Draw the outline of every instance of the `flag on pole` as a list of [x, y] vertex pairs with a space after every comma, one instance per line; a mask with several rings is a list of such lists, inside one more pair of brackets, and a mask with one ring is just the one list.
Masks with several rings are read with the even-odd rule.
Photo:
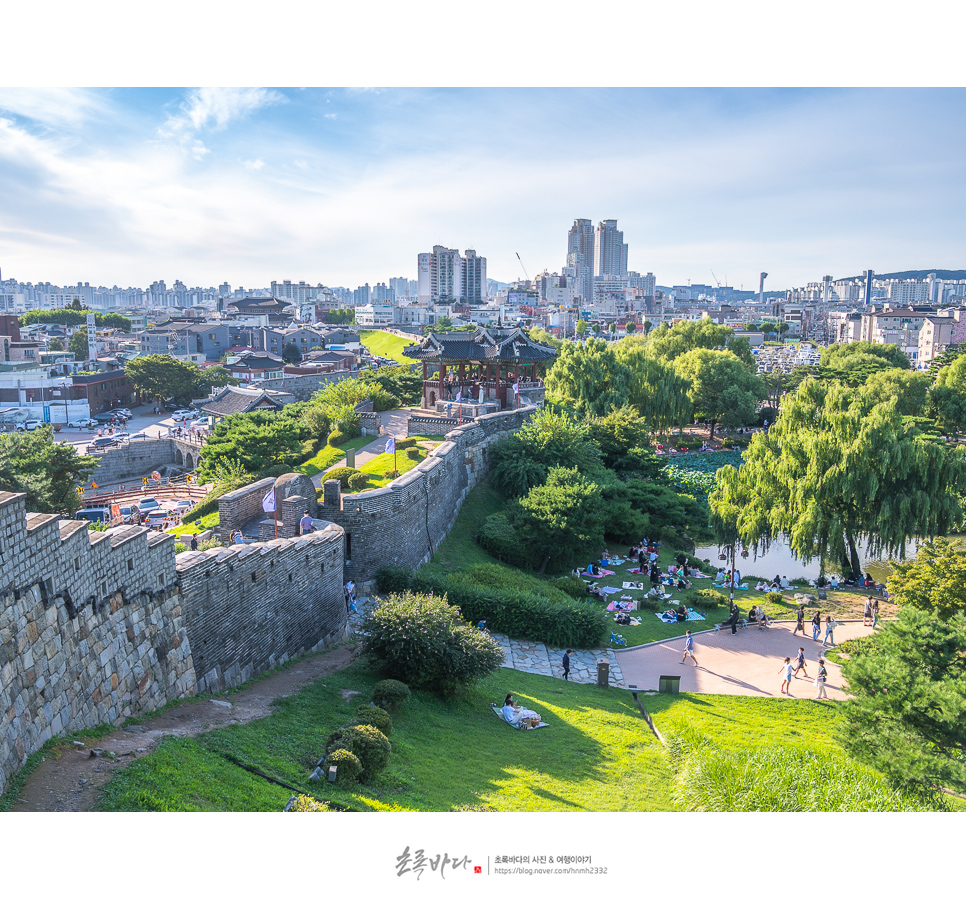
[[457, 403], [461, 403], [462, 397], [462, 390], [461, 387], [456, 398], [455, 402]]
[[384, 451], [386, 453], [395, 454], [396, 450], [394, 437], [388, 437]]
[[518, 381], [515, 381], [512, 388], [514, 393], [518, 395], [519, 393], [519, 385]]
[[276, 508], [275, 490], [274, 487], [263, 497], [262, 506], [263, 510], [267, 512], [274, 512]]

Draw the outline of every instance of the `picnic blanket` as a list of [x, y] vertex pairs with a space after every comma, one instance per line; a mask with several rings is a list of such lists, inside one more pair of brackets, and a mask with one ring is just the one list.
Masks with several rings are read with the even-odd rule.
[[594, 574], [590, 572], [585, 571], [581, 572], [581, 577], [601, 578], [607, 576], [615, 574], [613, 570], [601, 569], [599, 574]]
[[601, 594], [613, 594], [618, 593], [621, 589], [614, 587], [604, 586], [599, 589]]
[[613, 601], [605, 608], [609, 611], [614, 612], [630, 612], [633, 608], [633, 601]]
[[[624, 581], [622, 584], [622, 589], [627, 590], [646, 590], [644, 583], [638, 582], [632, 582]], [[616, 591], [617, 589], [613, 589]]]
[[[664, 611], [662, 612], [656, 612], [655, 615], [664, 622], [669, 623], [674, 623], [678, 622], [675, 613], [668, 611]], [[692, 609], [687, 609], [687, 621], [701, 620], [705, 620], [705, 617]]]
[[532, 728], [537, 728], [546, 727], [549, 724], [541, 721], [537, 726], [530, 726], [523, 723], [513, 723], [509, 722], [505, 719], [502, 711], [502, 707], [495, 704], [491, 704], [491, 708], [500, 721], [510, 725], [519, 730], [526, 730]]
[[703, 579], [708, 578], [712, 578], [713, 576], [705, 574], [692, 570], [689, 577], [694, 578], [698, 578]]
[[[639, 617], [631, 616], [629, 624], [617, 624], [620, 625], [624, 625], [637, 626], [641, 625], [641, 620]], [[620, 614], [615, 614], [614, 620], [617, 621], [617, 616]]]

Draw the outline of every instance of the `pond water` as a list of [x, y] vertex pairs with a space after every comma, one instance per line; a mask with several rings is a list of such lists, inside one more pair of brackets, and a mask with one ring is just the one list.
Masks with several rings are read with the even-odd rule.
[[[791, 580], [798, 578], [815, 579], [820, 573], [820, 561], [816, 558], [807, 563], [794, 557], [786, 538], [772, 542], [767, 551], [760, 551], [756, 554], [751, 549], [747, 558], [742, 558], [739, 551], [736, 556], [737, 567], [743, 579], [751, 578], [772, 580], [776, 575], [784, 576]], [[868, 571], [877, 582], [882, 583], [888, 578], [892, 570], [889, 559], [867, 558], [860, 545], [859, 554], [864, 572]], [[711, 544], [696, 547], [694, 554], [697, 558], [710, 560], [712, 564], [728, 566], [730, 562], [718, 560], [719, 552], [729, 553], [727, 549]], [[918, 542], [909, 542], [906, 547], [906, 559], [915, 557], [918, 546]], [[966, 537], [953, 537], [951, 541], [966, 549]], [[830, 566], [826, 571], [840, 571], [838, 567]]]

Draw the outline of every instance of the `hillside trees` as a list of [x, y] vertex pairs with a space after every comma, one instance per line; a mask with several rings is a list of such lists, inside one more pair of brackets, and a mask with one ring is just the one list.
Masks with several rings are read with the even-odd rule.
[[201, 461], [198, 467], [199, 480], [203, 482], [215, 478], [218, 469], [226, 462], [237, 460], [248, 473], [256, 473], [276, 465], [293, 466], [299, 462], [305, 450], [303, 439], [308, 437], [308, 433], [298, 421], [287, 415], [266, 411], [233, 414], [222, 421], [212, 430], [201, 450]]
[[717, 472], [717, 487], [708, 499], [720, 530], [734, 529], [746, 546], [787, 534], [793, 553], [807, 561], [816, 557], [846, 559], [854, 572], [859, 570], [857, 543], [862, 538], [873, 556], [884, 552], [903, 557], [908, 539], [947, 534], [962, 522], [961, 494], [966, 487], [966, 451], [921, 438], [915, 426], [898, 415], [890, 404], [879, 404], [841, 384], [805, 380], [795, 395], [788, 398], [777, 421], [767, 433], [753, 437], [740, 471], [727, 466]]
[[671, 362], [651, 356], [645, 338], [627, 336], [613, 347], [618, 361], [627, 371], [627, 403], [639, 413], [651, 431], [665, 431], [676, 425], [682, 425], [690, 418], [693, 406], [689, 393], [691, 383], [687, 378], [679, 374]]
[[723, 348], [731, 352], [752, 370], [756, 367], [749, 340], [745, 337], [736, 335], [730, 327], [718, 324], [709, 318], [698, 322], [688, 321], [677, 323], [672, 326], [660, 325], [648, 336], [647, 345], [649, 354], [653, 357], [673, 361], [680, 355], [698, 348], [712, 349]]

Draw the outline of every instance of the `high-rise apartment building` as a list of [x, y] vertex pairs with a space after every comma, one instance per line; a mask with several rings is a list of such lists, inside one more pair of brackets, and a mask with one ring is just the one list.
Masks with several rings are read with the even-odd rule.
[[436, 245], [430, 253], [420, 253], [417, 257], [417, 299], [420, 304], [441, 303], [484, 303], [487, 295], [486, 259], [478, 256], [474, 250], [467, 250], [465, 257], [460, 255], [459, 250]]
[[575, 269], [576, 287], [578, 295], [586, 302], [593, 302], [593, 287], [595, 240], [594, 228], [590, 219], [575, 219], [574, 223], [568, 234], [567, 265]]
[[594, 242], [594, 277], [601, 277], [606, 275], [615, 276], [627, 276], [628, 246], [623, 243], [623, 232], [617, 229], [617, 220], [604, 220], [599, 222], [596, 230]]

